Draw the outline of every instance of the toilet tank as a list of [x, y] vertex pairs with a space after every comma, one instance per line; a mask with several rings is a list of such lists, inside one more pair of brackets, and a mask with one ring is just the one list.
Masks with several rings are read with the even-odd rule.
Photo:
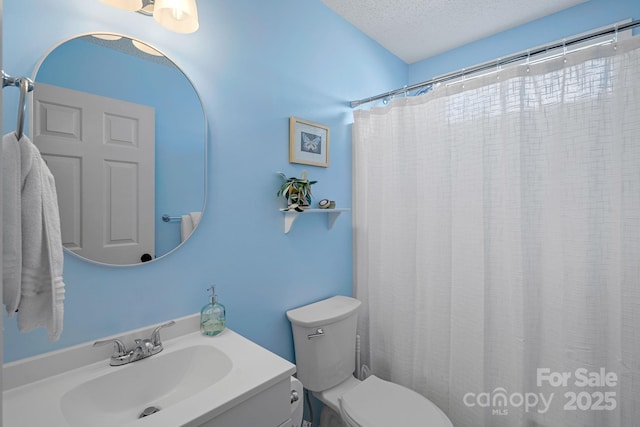
[[357, 312], [361, 302], [356, 299], [344, 296], [336, 296], [308, 305], [287, 311], [287, 316], [292, 325], [298, 378], [307, 389], [317, 392], [327, 390], [342, 382], [352, 375], [355, 369], [355, 349], [357, 318]]

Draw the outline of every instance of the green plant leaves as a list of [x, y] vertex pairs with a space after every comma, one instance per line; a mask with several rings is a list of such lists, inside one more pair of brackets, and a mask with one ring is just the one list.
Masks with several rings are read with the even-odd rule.
[[281, 186], [277, 193], [278, 198], [279, 196], [285, 197], [288, 201], [288, 203], [297, 203], [310, 206], [312, 193], [311, 190], [311, 185], [317, 183], [317, 181], [308, 180], [306, 171], [302, 171], [302, 178], [290, 177], [281, 172], [277, 172], [283, 181]]

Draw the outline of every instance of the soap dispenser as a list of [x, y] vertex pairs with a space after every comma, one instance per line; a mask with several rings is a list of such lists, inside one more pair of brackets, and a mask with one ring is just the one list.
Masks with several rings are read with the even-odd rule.
[[210, 302], [201, 309], [200, 329], [203, 334], [209, 336], [214, 336], [220, 334], [225, 329], [226, 323], [226, 316], [225, 307], [221, 304], [217, 302], [217, 296], [215, 293], [215, 286], [213, 286], [207, 289], [211, 291], [211, 297]]

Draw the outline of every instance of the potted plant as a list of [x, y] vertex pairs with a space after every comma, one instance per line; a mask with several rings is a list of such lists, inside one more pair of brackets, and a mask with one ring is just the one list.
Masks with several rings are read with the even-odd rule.
[[278, 172], [283, 181], [281, 186], [276, 195], [287, 198], [287, 205], [288, 209], [300, 208], [303, 209], [309, 207], [311, 203], [312, 194], [310, 186], [318, 181], [312, 181], [308, 179], [306, 170], [303, 170], [300, 178], [294, 177], [287, 177], [283, 172]]

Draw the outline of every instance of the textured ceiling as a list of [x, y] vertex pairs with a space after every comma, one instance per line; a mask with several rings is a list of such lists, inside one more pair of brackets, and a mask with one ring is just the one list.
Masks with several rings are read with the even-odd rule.
[[589, 0], [322, 0], [326, 5], [398, 57], [410, 64], [483, 38], [554, 13]]

